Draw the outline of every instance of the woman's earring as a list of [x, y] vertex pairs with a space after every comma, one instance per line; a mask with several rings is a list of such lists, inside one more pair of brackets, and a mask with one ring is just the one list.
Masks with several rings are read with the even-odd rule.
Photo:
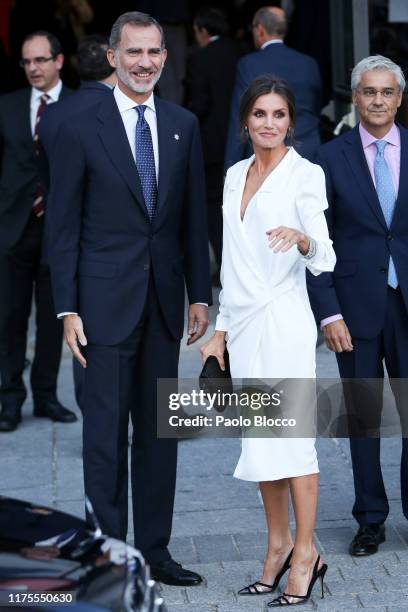
[[291, 139], [293, 136], [293, 131], [294, 133], [293, 127], [289, 127], [287, 131], [287, 138]]
[[249, 135], [248, 127], [246, 126], [244, 126], [244, 134], [247, 138]]

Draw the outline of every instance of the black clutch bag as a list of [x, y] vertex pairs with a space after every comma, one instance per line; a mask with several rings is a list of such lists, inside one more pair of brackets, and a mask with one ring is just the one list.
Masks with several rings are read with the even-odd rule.
[[225, 393], [232, 392], [233, 388], [230, 369], [229, 356], [227, 349], [225, 347], [224, 357], [225, 367], [225, 371], [221, 370], [218, 360], [215, 356], [209, 356], [205, 362], [199, 377], [199, 385], [201, 390], [210, 393], [224, 392]]

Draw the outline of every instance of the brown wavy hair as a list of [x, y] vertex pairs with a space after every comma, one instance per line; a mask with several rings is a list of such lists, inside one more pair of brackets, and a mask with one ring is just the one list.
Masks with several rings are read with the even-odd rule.
[[285, 100], [288, 106], [289, 115], [290, 121], [291, 133], [288, 138], [290, 144], [294, 145], [293, 131], [296, 121], [296, 110], [294, 93], [286, 81], [271, 74], [267, 74], [258, 77], [251, 82], [241, 97], [239, 109], [239, 128], [241, 140], [247, 140], [247, 135], [245, 129], [249, 115], [257, 99], [261, 96], [271, 93], [277, 94]]

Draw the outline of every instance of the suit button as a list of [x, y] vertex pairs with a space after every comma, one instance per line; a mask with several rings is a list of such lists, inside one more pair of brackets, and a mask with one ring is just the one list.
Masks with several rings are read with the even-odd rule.
[[389, 241], [393, 240], [393, 237], [390, 233], [389, 235], [388, 233], [387, 238]]
[[143, 269], [145, 271], [149, 271], [150, 269], [150, 264], [144, 264]]
[[378, 270], [382, 273], [386, 273], [387, 272], [387, 268], [383, 267]]

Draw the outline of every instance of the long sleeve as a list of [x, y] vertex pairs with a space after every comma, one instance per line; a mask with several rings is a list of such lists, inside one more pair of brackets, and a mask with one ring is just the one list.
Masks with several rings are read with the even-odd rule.
[[[216, 331], [221, 331], [228, 332], [229, 322], [229, 314], [225, 304], [224, 294], [224, 290], [222, 288], [219, 295], [219, 312], [216, 319], [215, 328]], [[223, 275], [223, 265], [221, 265], [220, 278], [222, 287], [224, 282]]]
[[[223, 331], [227, 332], [229, 325], [229, 315], [228, 310], [225, 303], [224, 292], [224, 272], [225, 268], [224, 259], [224, 251], [223, 253], [220, 274], [220, 279], [222, 288], [219, 295], [219, 312], [216, 319], [215, 330], [218, 331]], [[228, 177], [228, 171], [227, 173], [224, 185], [224, 189], [223, 202], [225, 202], [225, 195], [227, 187]], [[223, 244], [225, 244], [225, 222], [222, 227], [224, 227], [223, 234]]]
[[296, 204], [303, 228], [303, 230], [316, 244], [316, 250], [314, 255], [310, 258], [303, 257], [303, 261], [308, 269], [315, 277], [323, 272], [332, 272], [336, 262], [336, 258], [330, 238], [324, 211], [328, 208], [324, 173], [320, 166], [308, 164], [307, 170], [300, 179], [300, 184], [299, 191], [296, 198]]
[[[333, 273], [331, 271], [322, 273], [318, 278], [310, 273], [307, 274], [307, 285], [310, 302], [315, 316], [318, 323], [327, 318], [340, 314], [342, 311], [339, 302], [334, 284]], [[336, 197], [331, 175], [326, 158], [321, 147], [316, 158], [316, 163], [324, 170], [326, 185], [326, 195], [328, 203], [328, 207], [325, 212], [329, 235], [333, 237], [333, 228], [335, 221], [335, 205]]]
[[49, 199], [50, 203], [49, 236], [49, 260], [56, 313], [69, 312], [79, 312], [78, 305], [77, 272], [81, 226], [81, 222], [86, 166], [84, 154], [78, 135], [70, 124], [65, 124], [61, 129], [56, 140], [54, 151], [55, 159], [53, 169]]
[[212, 304], [212, 298], [209, 263], [207, 219], [205, 200], [205, 180], [200, 133], [198, 120], [194, 118], [191, 141], [188, 170], [188, 178], [185, 195], [184, 246], [185, 250], [184, 263], [184, 272], [189, 304], [201, 303]]

